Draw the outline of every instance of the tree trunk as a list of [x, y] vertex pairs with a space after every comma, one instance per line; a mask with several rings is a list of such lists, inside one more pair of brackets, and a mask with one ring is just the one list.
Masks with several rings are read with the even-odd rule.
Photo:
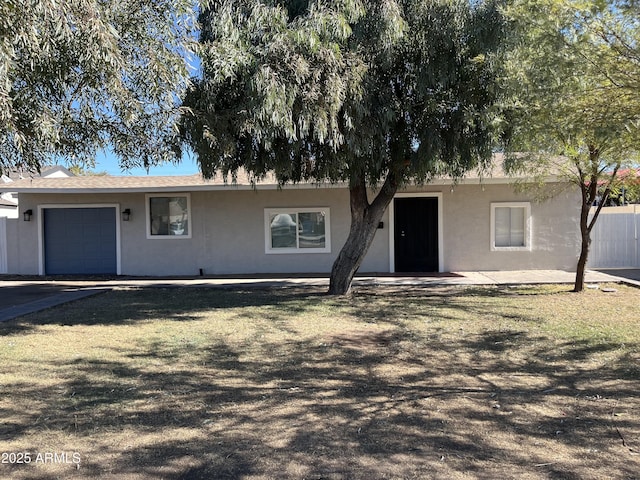
[[585, 284], [585, 276], [591, 240], [591, 232], [598, 218], [602, 208], [608, 199], [611, 191], [611, 187], [616, 177], [618, 171], [620, 167], [620, 163], [616, 163], [605, 188], [601, 200], [590, 222], [589, 215], [592, 206], [597, 198], [598, 188], [598, 182], [601, 177], [600, 164], [599, 166], [600, 154], [598, 149], [589, 145], [590, 164], [591, 168], [588, 183], [586, 176], [578, 164], [576, 164], [579, 174], [582, 202], [580, 216], [581, 250], [577, 265], [573, 292], [584, 292]]
[[587, 260], [589, 257], [589, 245], [591, 242], [591, 230], [589, 227], [589, 212], [597, 195], [598, 181], [598, 177], [591, 173], [588, 184], [584, 175], [580, 171], [581, 183], [580, 190], [582, 194], [582, 204], [580, 208], [580, 257], [578, 257], [578, 264], [576, 268], [576, 280], [573, 286], [573, 292], [584, 292], [584, 277], [587, 266]]
[[334, 262], [331, 273], [329, 295], [346, 295], [350, 293], [353, 278], [360, 266], [375, 236], [381, 218], [397, 190], [397, 186], [393, 174], [389, 173], [380, 191], [370, 204], [368, 200], [366, 184], [363, 176], [353, 180], [350, 189], [351, 226], [349, 234], [345, 243]]
[[582, 199], [580, 217], [581, 248], [576, 270], [576, 274], [573, 292], [583, 292], [585, 285], [585, 274], [590, 244], [590, 232], [588, 222], [589, 211], [593, 200], [596, 194], [593, 185], [597, 184], [592, 178], [589, 185], [584, 185], [584, 180], [581, 189]]
[[590, 235], [586, 227], [586, 220], [581, 219], [581, 250], [577, 265], [574, 287], [573, 292], [582, 292], [585, 287], [585, 275], [590, 243]]

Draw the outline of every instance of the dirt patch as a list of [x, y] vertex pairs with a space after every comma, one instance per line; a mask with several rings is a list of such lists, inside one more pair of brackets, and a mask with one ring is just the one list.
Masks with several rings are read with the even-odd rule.
[[353, 331], [327, 336], [327, 343], [341, 347], [358, 348], [356, 349], [367, 350], [378, 348], [387, 347], [391, 344], [398, 341], [401, 337], [398, 333], [391, 330], [373, 331]]

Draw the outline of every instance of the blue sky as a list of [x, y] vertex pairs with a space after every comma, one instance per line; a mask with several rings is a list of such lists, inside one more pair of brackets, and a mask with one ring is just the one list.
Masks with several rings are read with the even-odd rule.
[[150, 168], [148, 173], [144, 168], [137, 168], [125, 171], [122, 171], [115, 156], [109, 152], [101, 152], [96, 157], [96, 165], [94, 169], [97, 172], [106, 172], [110, 175], [127, 176], [158, 176], [181, 175], [191, 175], [199, 172], [197, 163], [193, 157], [186, 157], [177, 165], [171, 164], [167, 164], [160, 166]]

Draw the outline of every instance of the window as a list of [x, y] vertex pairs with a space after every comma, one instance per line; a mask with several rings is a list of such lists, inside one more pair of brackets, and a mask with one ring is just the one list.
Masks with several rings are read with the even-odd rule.
[[171, 196], [147, 195], [147, 238], [191, 238], [190, 221], [190, 196], [187, 194]]
[[531, 250], [530, 231], [530, 204], [527, 202], [519, 202], [515, 203], [495, 203], [491, 204], [491, 250]]
[[306, 208], [302, 209], [265, 209], [265, 250], [267, 254], [288, 253], [330, 253], [330, 233], [329, 208]]

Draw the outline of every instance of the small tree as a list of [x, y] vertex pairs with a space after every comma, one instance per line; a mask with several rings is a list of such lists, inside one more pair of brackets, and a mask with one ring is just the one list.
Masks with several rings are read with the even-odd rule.
[[53, 159], [66, 159], [72, 164], [93, 166], [96, 151], [108, 147], [120, 158], [122, 166], [149, 165], [173, 158], [175, 151], [175, 124], [179, 116], [179, 103], [189, 77], [185, 55], [193, 41], [197, 1], [193, 0], [62, 0], [14, 1], [0, 1], [0, 171], [15, 169], [36, 171]]
[[[589, 251], [590, 235], [604, 203], [619, 180], [617, 175], [621, 168], [636, 162], [640, 148], [640, 96], [637, 83], [640, 78], [638, 15], [637, 8], [624, 2], [607, 2], [572, 0], [514, 0], [506, 12], [515, 24], [516, 44], [508, 59], [511, 87], [515, 93], [509, 161], [510, 169], [523, 169], [538, 177], [554, 175], [577, 187], [581, 195], [580, 218], [581, 248], [576, 270], [575, 291], [584, 290], [584, 276]], [[596, 211], [590, 216], [591, 207], [598, 198], [600, 202]], [[525, 155], [517, 152], [534, 152]]]
[[618, 181], [614, 186], [610, 195], [610, 197], [617, 205], [634, 204], [640, 203], [640, 169], [636, 168], [621, 169], [617, 174]]
[[[397, 190], [410, 181], [425, 182], [435, 175], [448, 174], [457, 178], [471, 168], [489, 161], [499, 129], [495, 69], [492, 54], [498, 48], [503, 30], [502, 19], [493, 2], [418, 0], [324, 0], [219, 0], [202, 14], [201, 55], [204, 75], [195, 81], [183, 103], [192, 113], [183, 118], [183, 136], [197, 154], [203, 174], [210, 177], [221, 171], [224, 176], [245, 168], [257, 181], [272, 170], [280, 181], [347, 181], [350, 193], [351, 229], [331, 271], [330, 294], [345, 294], [374, 237], [378, 223]], [[370, 198], [370, 188], [377, 190]]]

